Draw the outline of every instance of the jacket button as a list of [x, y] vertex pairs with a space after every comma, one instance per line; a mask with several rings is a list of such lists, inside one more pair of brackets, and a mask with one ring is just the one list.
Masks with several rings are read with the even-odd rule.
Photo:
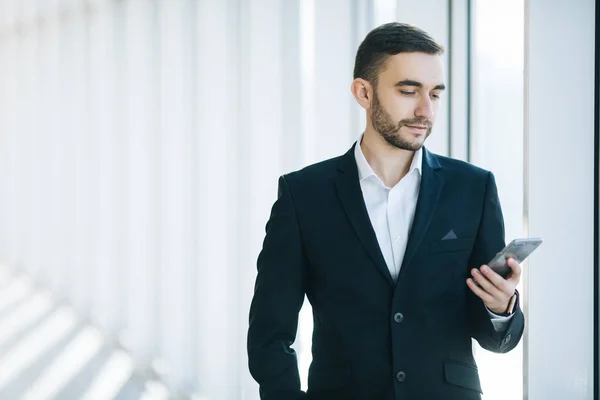
[[511, 335], [512, 334], [508, 334], [505, 339], [505, 344], [508, 344], [512, 338]]
[[402, 319], [404, 318], [402, 313], [396, 313], [394, 316], [394, 320], [396, 323], [400, 323], [404, 320]]
[[398, 371], [396, 374], [396, 378], [398, 382], [402, 382], [405, 381], [406, 377], [406, 373], [403, 371]]

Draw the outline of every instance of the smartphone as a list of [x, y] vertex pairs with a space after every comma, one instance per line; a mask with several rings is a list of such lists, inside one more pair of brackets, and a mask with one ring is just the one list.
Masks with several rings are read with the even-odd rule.
[[516, 259], [520, 263], [524, 261], [534, 250], [540, 246], [542, 242], [542, 238], [522, 238], [520, 239], [516, 239], [512, 241], [493, 258], [487, 265], [493, 270], [504, 278], [505, 278], [509, 275], [511, 271], [510, 267], [506, 264], [506, 260], [511, 257]]

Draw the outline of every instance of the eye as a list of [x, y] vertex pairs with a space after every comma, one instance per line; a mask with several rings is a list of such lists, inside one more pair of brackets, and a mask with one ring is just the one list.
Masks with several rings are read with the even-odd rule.
[[432, 97], [436, 99], [439, 99], [440, 97], [440, 95], [438, 94], [432, 94]]
[[414, 95], [415, 93], [414, 91], [410, 92], [412, 91], [399, 91], [404, 95], [408, 95], [406, 96]]

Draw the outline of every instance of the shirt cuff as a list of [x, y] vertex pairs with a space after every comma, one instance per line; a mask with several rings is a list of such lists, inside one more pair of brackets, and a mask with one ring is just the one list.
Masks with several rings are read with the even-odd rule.
[[486, 311], [487, 311], [495, 330], [499, 332], [503, 330], [514, 315], [514, 313], [508, 316], [501, 316], [496, 314], [492, 312], [486, 307]]

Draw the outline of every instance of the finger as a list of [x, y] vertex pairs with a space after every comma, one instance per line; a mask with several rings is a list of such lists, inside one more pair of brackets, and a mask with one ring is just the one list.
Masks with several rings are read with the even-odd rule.
[[515, 259], [511, 257], [511, 258], [507, 259], [506, 265], [507, 264], [511, 270], [511, 274], [507, 280], [512, 282], [516, 284], [517, 283], [519, 282], [522, 273], [522, 269], [518, 261]]
[[476, 269], [472, 269], [471, 273], [473, 277], [487, 293], [497, 299], [500, 299], [505, 296], [502, 290], [497, 287], [480, 271]]
[[505, 279], [490, 268], [486, 265], [482, 265], [480, 269], [481, 273], [494, 285], [496, 289], [505, 294], [509, 294], [513, 291], [510, 286]]
[[468, 278], [467, 280], [467, 284], [473, 293], [479, 297], [485, 303], [490, 303], [494, 300], [492, 296], [488, 293], [478, 286], [477, 286], [475, 282], [472, 278]]

